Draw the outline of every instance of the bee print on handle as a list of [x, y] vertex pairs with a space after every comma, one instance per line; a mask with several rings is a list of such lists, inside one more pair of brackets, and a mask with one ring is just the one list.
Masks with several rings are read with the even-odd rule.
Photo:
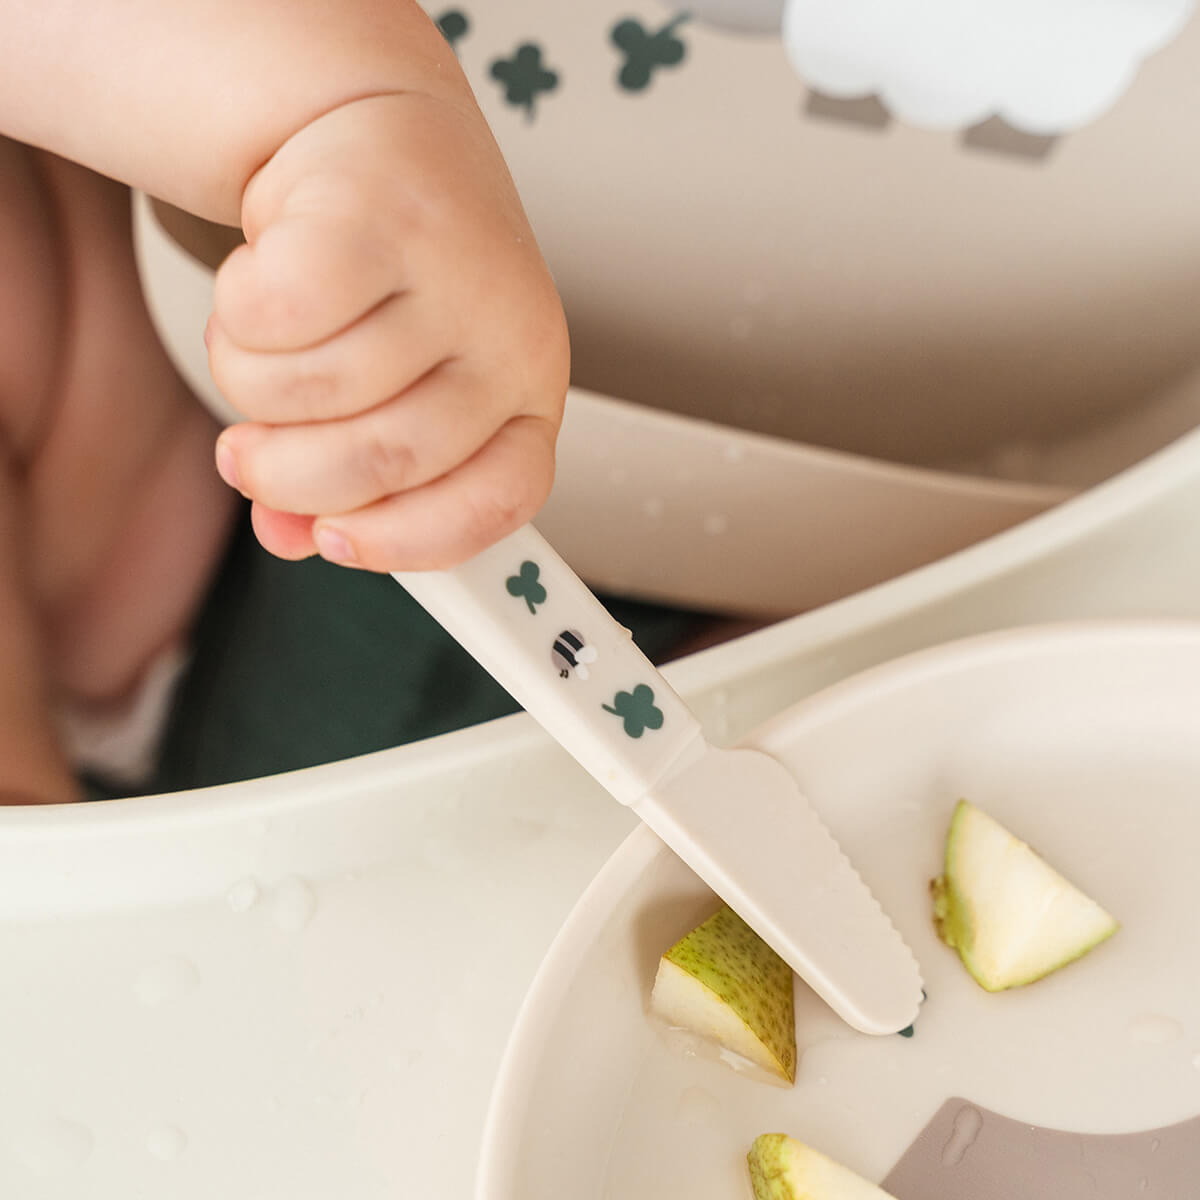
[[577, 631], [568, 629], [561, 632], [555, 640], [552, 650], [552, 660], [558, 669], [560, 678], [567, 679], [573, 676], [586, 681], [589, 677], [589, 664], [596, 662], [598, 655], [596, 649], [586, 644], [583, 635]]

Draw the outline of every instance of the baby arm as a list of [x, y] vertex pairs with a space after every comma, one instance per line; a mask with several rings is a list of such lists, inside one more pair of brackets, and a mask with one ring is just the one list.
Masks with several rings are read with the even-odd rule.
[[411, 0], [288, 0], [123, 0], [121, 4], [87, 5], [49, 0], [23, 8], [0, 75], [0, 130], [143, 188], [199, 215], [243, 226], [248, 240], [220, 269], [208, 338], [213, 377], [248, 421], [222, 435], [217, 462], [226, 478], [255, 501], [255, 527], [267, 548], [290, 558], [314, 552], [379, 571], [444, 566], [468, 556], [531, 517], [548, 492], [570, 357], [561, 307], [504, 164], [453, 55], [432, 23]]

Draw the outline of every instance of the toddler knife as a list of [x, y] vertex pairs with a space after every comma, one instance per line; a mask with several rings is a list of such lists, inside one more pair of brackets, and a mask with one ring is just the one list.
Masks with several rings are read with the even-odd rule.
[[916, 959], [785, 768], [775, 758], [756, 750], [715, 748], [705, 741], [699, 722], [601, 604], [533, 527], [527, 525], [459, 567], [445, 571], [394, 574], [399, 582], [599, 783], [633, 811], [782, 957], [850, 1026], [870, 1034], [893, 1034], [914, 1022], [923, 993]]

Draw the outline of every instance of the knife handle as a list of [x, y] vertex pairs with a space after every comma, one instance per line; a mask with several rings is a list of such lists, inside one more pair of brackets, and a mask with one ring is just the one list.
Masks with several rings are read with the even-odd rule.
[[633, 805], [677, 766], [682, 766], [704, 747], [700, 725], [688, 708], [636, 646], [629, 631], [616, 622], [585, 585], [532, 526], [527, 524], [462, 565], [443, 571], [393, 573], [396, 580], [603, 786], [624, 804]]

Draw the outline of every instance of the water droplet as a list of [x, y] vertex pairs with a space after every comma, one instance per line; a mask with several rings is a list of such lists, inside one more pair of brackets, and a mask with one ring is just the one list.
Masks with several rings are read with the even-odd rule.
[[1159, 1138], [1156, 1137], [1152, 1139], [1150, 1147], [1150, 1152], [1153, 1153], [1157, 1152], [1160, 1147], [1161, 1143]]
[[829, 1078], [823, 1075], [818, 1078], [818, 1084], [822, 1086], [827, 1086], [829, 1082]]
[[1198, 1052], [1193, 1055], [1192, 1060], [1192, 1064], [1195, 1068], [1200, 1069], [1200, 1052]]
[[739, 1073], [760, 1074], [763, 1069], [750, 1059], [724, 1046], [717, 1046], [716, 1051], [716, 1057]]
[[238, 914], [248, 912], [256, 903], [260, 894], [258, 883], [252, 878], [245, 878], [233, 884], [226, 893], [226, 901], [231, 911]]
[[78, 1122], [56, 1117], [40, 1123], [32, 1129], [24, 1131], [18, 1142], [18, 1153], [25, 1165], [34, 1173], [41, 1176], [59, 1175], [76, 1169], [84, 1163], [91, 1154], [94, 1144], [94, 1135], [88, 1127]]
[[643, 503], [642, 508], [646, 516], [652, 519], [658, 519], [662, 517], [665, 511], [665, 503], [661, 498], [655, 497], [651, 497], [646, 499]]
[[745, 458], [746, 450], [743, 444], [736, 442], [727, 442], [723, 448], [722, 453], [726, 461], [733, 463], [741, 462]]
[[287, 932], [300, 932], [309, 924], [315, 913], [317, 905], [315, 893], [310, 885], [295, 875], [282, 879], [275, 892], [272, 905], [272, 912], [276, 925]]
[[165, 1123], [151, 1128], [146, 1137], [146, 1148], [150, 1155], [162, 1161], [171, 1161], [183, 1153], [187, 1146], [187, 1135], [177, 1126]]
[[1146, 1191], [1148, 1187], [1148, 1178], [1143, 1176], [1144, 1177], [1139, 1178], [1138, 1185], [1138, 1191]]
[[191, 961], [180, 956], [168, 956], [144, 967], [137, 974], [134, 984], [134, 993], [141, 1004], [148, 1006], [157, 1006], [175, 1001], [195, 989], [200, 983], [199, 971]]
[[719, 1116], [720, 1106], [716, 1097], [706, 1089], [693, 1085], [682, 1092], [677, 1105], [677, 1118], [684, 1124], [692, 1125], [712, 1123]]
[[943, 1149], [941, 1157], [942, 1164], [947, 1167], [952, 1167], [960, 1164], [978, 1137], [983, 1125], [983, 1115], [976, 1109], [970, 1106], [964, 1106], [955, 1116], [952, 1132]]
[[719, 514], [708, 515], [704, 520], [703, 525], [704, 532], [710, 535], [719, 535], [725, 533], [729, 527], [729, 517]]
[[1165, 1044], [1182, 1038], [1184, 1031], [1179, 1022], [1167, 1016], [1151, 1014], [1138, 1017], [1129, 1024], [1129, 1036], [1136, 1043], [1155, 1045]]

